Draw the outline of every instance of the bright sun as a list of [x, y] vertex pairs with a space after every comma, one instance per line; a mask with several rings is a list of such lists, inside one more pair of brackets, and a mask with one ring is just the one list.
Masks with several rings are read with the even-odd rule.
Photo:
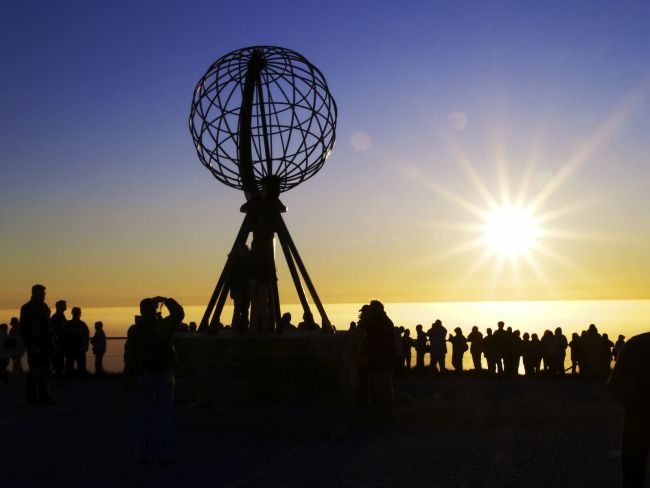
[[484, 234], [486, 240], [489, 246], [493, 251], [505, 256], [514, 257], [529, 252], [536, 242], [540, 232], [538, 225], [529, 210], [512, 206], [501, 206], [493, 208], [491, 212], [485, 217]]

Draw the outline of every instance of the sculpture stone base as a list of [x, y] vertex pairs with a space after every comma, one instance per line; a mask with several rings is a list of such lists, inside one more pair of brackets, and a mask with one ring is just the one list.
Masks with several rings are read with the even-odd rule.
[[208, 404], [214, 401], [225, 401], [243, 404], [251, 404], [267, 401], [309, 401], [345, 403], [352, 399], [355, 390], [355, 370], [350, 355], [351, 335], [345, 332], [326, 334], [315, 332], [294, 332], [283, 335], [259, 334], [237, 335], [225, 330], [216, 335], [189, 333], [177, 334], [174, 339], [178, 360], [176, 375], [176, 398], [179, 403], [189, 403], [194, 402]]

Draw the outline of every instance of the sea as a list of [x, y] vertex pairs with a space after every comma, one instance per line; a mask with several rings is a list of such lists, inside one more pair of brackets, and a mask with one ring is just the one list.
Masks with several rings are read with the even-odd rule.
[[[416, 325], [421, 323], [426, 331], [436, 319], [440, 319], [450, 334], [456, 326], [461, 328], [466, 336], [474, 325], [484, 333], [489, 326], [494, 330], [498, 321], [504, 321], [508, 327], [525, 332], [541, 334], [547, 329], [552, 330], [559, 326], [570, 340], [570, 334], [586, 329], [593, 322], [598, 328], [599, 332], [608, 334], [610, 339], [615, 342], [619, 334], [630, 337], [650, 330], [650, 300], [571, 300], [567, 301], [496, 301], [384, 303], [385, 311], [395, 324], [410, 329], [414, 335]], [[97, 321], [102, 321], [109, 340], [107, 352], [104, 359], [105, 369], [114, 372], [122, 371], [123, 364], [124, 338], [138, 311], [137, 306], [125, 307], [82, 307], [82, 318], [93, 332], [93, 324]], [[337, 303], [324, 305], [330, 321], [338, 331], [347, 330], [351, 321], [355, 321], [362, 303]], [[195, 321], [199, 323], [205, 310], [205, 305], [185, 306], [185, 322]], [[297, 324], [302, 318], [302, 309], [300, 304], [282, 304], [282, 313], [288, 312], [292, 313], [292, 323]], [[9, 323], [10, 318], [18, 315], [18, 309], [0, 309], [0, 323]], [[228, 324], [232, 315], [232, 306], [226, 305], [222, 314], [222, 322]], [[471, 356], [465, 353], [464, 363], [466, 368], [471, 368]], [[87, 359], [89, 370], [93, 371], [93, 357], [89, 351]], [[318, 322], [318, 317], [314, 306], [313, 311]], [[447, 359], [449, 364], [452, 356], [448, 354]]]

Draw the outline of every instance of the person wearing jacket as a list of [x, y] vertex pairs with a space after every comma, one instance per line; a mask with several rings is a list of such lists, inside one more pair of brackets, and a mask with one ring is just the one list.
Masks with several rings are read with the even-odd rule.
[[22, 364], [22, 359], [25, 354], [25, 344], [20, 332], [19, 321], [17, 317], [12, 317], [10, 321], [10, 329], [8, 334], [10, 343], [10, 349], [12, 368], [10, 380], [10, 384], [19, 384], [24, 382], [25, 376], [24, 370]]
[[650, 449], [650, 333], [644, 333], [631, 338], [622, 349], [609, 380], [610, 387], [616, 397], [624, 407], [623, 428], [621, 444], [622, 488], [640, 488], [644, 486], [647, 460]]
[[95, 377], [98, 379], [102, 379], [104, 375], [103, 362], [103, 358], [106, 351], [107, 341], [105, 333], [103, 330], [103, 324], [100, 320], [95, 323], [95, 334], [90, 340], [92, 347], [92, 351], [95, 357]]
[[9, 378], [8, 367], [11, 356], [10, 344], [9, 339], [8, 331], [8, 327], [6, 323], [2, 323], [4, 324], [0, 324], [0, 382], [5, 383], [9, 383]]
[[[131, 351], [133, 373], [136, 377], [138, 432], [139, 430], [139, 448], [138, 457], [140, 461], [148, 461], [152, 455], [157, 455], [159, 462], [166, 463], [173, 461], [173, 427], [172, 423], [175, 355], [172, 337], [184, 318], [184, 309], [173, 298], [159, 297], [144, 298], [140, 304], [141, 319], [129, 329], [126, 346]], [[163, 304], [169, 313], [164, 319], [157, 311]], [[158, 446], [153, 445], [153, 439], [158, 439]], [[156, 421], [155, 428], [152, 420]]]
[[28, 370], [26, 388], [26, 400], [29, 405], [41, 405], [54, 403], [49, 390], [48, 380], [50, 373], [50, 369], [52, 349], [52, 334], [50, 320], [51, 311], [45, 302], [46, 288], [42, 284], [37, 284], [32, 287], [32, 295], [30, 300], [21, 307], [19, 323], [20, 330], [27, 352]]

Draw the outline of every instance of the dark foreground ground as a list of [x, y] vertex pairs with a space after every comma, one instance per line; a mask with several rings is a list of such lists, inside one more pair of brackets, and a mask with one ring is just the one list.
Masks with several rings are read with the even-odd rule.
[[2, 486], [13, 488], [23, 486], [154, 486], [289, 486], [522, 487], [614, 487], [619, 485], [619, 428], [622, 412], [603, 384], [574, 381], [537, 381], [447, 377], [441, 380], [405, 379], [398, 381], [398, 418], [392, 423], [377, 422], [355, 414], [348, 406], [265, 405], [253, 408], [216, 405], [208, 409], [184, 407], [176, 411], [178, 457], [174, 465], [140, 464], [133, 462], [133, 396], [122, 391], [120, 379], [65, 385], [55, 390], [59, 405], [50, 407], [25, 407], [20, 387], [0, 386], [0, 461]]

